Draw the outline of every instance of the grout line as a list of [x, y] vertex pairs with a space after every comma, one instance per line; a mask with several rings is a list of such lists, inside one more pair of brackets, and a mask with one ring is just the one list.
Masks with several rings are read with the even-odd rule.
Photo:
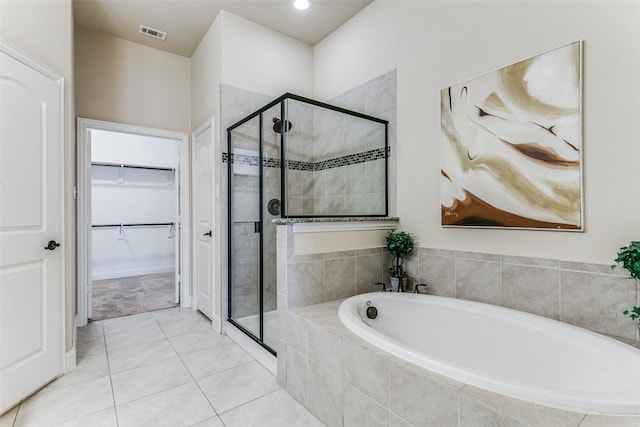
[[[197, 379], [193, 375], [186, 365], [182, 357], [172, 343], [168, 337], [167, 340], [169, 344], [173, 349], [176, 352], [177, 356], [193, 380], [193, 381], [209, 404], [218, 418], [220, 422], [224, 425], [219, 413], [202, 389]], [[252, 357], [251, 361], [232, 367], [228, 368], [204, 377], [200, 378], [200, 380], [226, 372], [253, 362], [259, 363]], [[215, 345], [217, 346], [222, 346], [231, 344], [238, 345], [232, 341], [231, 343], [221, 343]], [[215, 330], [211, 332], [216, 333]]]
[[[271, 395], [280, 391], [286, 391], [280, 387], [277, 389], [269, 392], [261, 396], [252, 399], [244, 403], [233, 408], [231, 408], [219, 414], [218, 417], [222, 423], [222, 420], [221, 415], [237, 409], [242, 407], [250, 403], [254, 402], [267, 396]], [[296, 400], [291, 396], [292, 399], [298, 404], [304, 407], [301, 403]], [[308, 411], [308, 409], [304, 408]]]
[[118, 412], [115, 400], [114, 388], [112, 378], [111, 369], [110, 365], [109, 354], [106, 342], [106, 334], [104, 328], [104, 324], [102, 321], [100, 325], [102, 328], [102, 335], [104, 340], [104, 344], [105, 354], [107, 361], [107, 370], [109, 378], [110, 386], [111, 390], [111, 394], [113, 405], [114, 414], [116, 419], [116, 425], [119, 426]]
[[14, 417], [11, 425], [14, 427], [16, 426], [16, 421], [17, 423], [18, 416], [20, 412], [22, 404], [24, 401], [25, 400], [21, 401], [20, 401], [17, 406], [18, 406], [17, 410]]

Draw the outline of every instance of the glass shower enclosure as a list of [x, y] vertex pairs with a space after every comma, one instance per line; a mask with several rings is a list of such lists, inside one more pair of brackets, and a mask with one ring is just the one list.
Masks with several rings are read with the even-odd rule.
[[227, 129], [228, 195], [228, 321], [275, 355], [277, 340], [276, 229], [273, 219], [282, 218], [349, 217], [388, 216], [387, 182], [388, 122], [384, 120], [299, 96], [287, 93], [231, 126]]

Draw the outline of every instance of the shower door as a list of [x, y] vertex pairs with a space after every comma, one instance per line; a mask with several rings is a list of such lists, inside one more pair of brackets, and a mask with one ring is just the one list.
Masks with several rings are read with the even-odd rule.
[[281, 108], [278, 104], [228, 131], [229, 179], [229, 275], [229, 320], [274, 354], [277, 341], [276, 302], [276, 243], [275, 226], [270, 219], [280, 217], [280, 149], [281, 137], [273, 129], [273, 117], [280, 117]]

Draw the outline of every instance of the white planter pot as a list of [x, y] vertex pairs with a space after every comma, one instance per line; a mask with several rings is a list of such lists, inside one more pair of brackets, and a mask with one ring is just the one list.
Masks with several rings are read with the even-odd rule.
[[391, 277], [391, 290], [394, 292], [403, 292], [406, 287], [407, 278], [406, 277], [401, 279], [393, 277]]

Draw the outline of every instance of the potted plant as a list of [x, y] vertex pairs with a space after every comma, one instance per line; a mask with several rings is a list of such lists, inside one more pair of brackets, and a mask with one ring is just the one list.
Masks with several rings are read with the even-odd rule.
[[403, 231], [389, 231], [386, 236], [387, 249], [392, 256], [392, 265], [388, 270], [390, 274], [392, 291], [397, 291], [402, 292], [406, 284], [407, 275], [402, 265], [404, 258], [413, 250], [413, 239], [411, 235]]
[[[640, 241], [633, 241], [627, 246], [621, 247], [618, 252], [615, 260], [616, 264], [611, 265], [612, 270], [618, 266], [621, 266], [629, 271], [631, 278], [640, 279]], [[638, 321], [640, 318], [640, 307], [635, 306], [630, 310], [624, 310], [623, 313], [625, 316], [629, 316], [632, 320], [637, 322], [637, 326], [640, 333], [640, 322]]]

